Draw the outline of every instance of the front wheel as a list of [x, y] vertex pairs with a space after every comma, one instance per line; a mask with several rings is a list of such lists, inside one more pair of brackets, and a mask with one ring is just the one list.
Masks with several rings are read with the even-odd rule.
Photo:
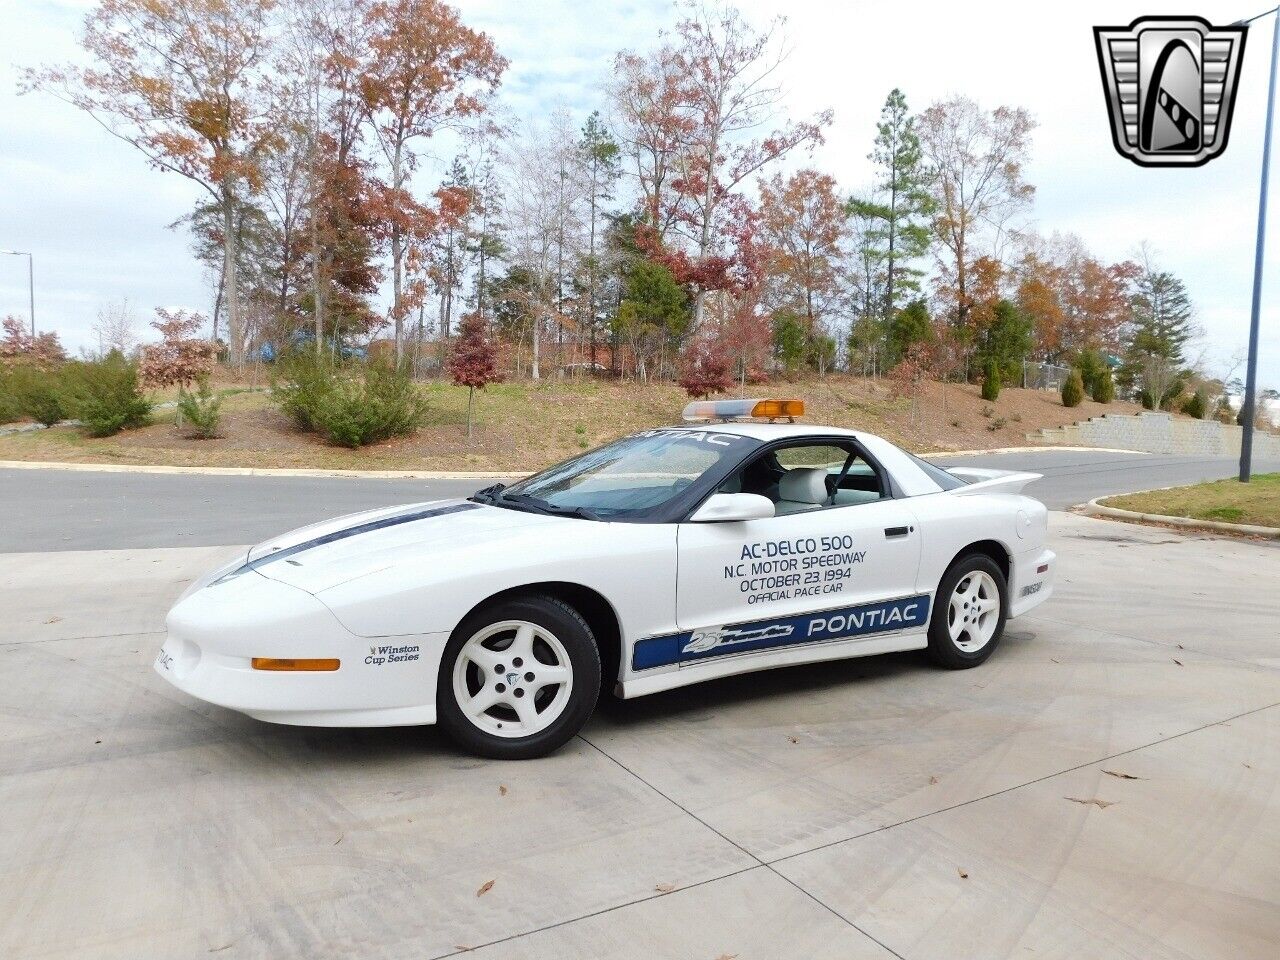
[[998, 565], [985, 554], [967, 554], [956, 561], [943, 577], [937, 591], [928, 634], [930, 655], [937, 664], [954, 670], [978, 666], [989, 657], [999, 643], [1005, 624], [1005, 606], [1006, 580]]
[[596, 705], [601, 682], [600, 656], [591, 629], [575, 609], [555, 598], [541, 595], [508, 599], [478, 611], [458, 626], [445, 649], [438, 680], [437, 707], [440, 723], [459, 745], [474, 753], [497, 759], [528, 759], [549, 754], [579, 731]]

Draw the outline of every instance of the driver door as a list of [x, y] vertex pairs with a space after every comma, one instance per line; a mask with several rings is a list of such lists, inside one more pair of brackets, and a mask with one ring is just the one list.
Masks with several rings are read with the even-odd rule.
[[905, 500], [891, 498], [888, 478], [864, 457], [852, 441], [804, 442], [768, 450], [750, 461], [721, 487], [722, 492], [757, 492], [775, 501], [774, 518], [720, 523], [683, 523], [678, 526], [677, 624], [688, 640], [680, 645], [679, 662], [684, 665], [715, 657], [772, 651], [793, 645], [922, 628], [928, 621], [929, 598], [915, 593], [922, 539], [916, 518]]

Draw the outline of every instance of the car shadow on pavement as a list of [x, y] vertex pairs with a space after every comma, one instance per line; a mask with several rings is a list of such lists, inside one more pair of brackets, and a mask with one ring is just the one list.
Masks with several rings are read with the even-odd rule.
[[[636, 728], [670, 719], [691, 721], [704, 711], [770, 703], [793, 698], [797, 705], [796, 721], [803, 722], [802, 707], [807, 697], [846, 689], [855, 696], [861, 686], [931, 675], [942, 679], [954, 674], [931, 664], [925, 651], [906, 652], [783, 667], [718, 679], [630, 700], [621, 699], [611, 693], [602, 693], [594, 721], [624, 728]], [[419, 726], [372, 728], [313, 728], [271, 724], [232, 714], [222, 723], [229, 739], [239, 739], [264, 757], [292, 764], [317, 760], [329, 765], [359, 767], [403, 759], [419, 763], [426, 757], [438, 757], [455, 769], [468, 769], [492, 762], [461, 752], [437, 726]], [[1035, 639], [1033, 631], [1008, 631], [1002, 645]]]

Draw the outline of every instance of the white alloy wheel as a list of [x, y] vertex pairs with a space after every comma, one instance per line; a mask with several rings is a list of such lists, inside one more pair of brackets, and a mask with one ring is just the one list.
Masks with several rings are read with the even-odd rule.
[[536, 734], [550, 727], [564, 712], [572, 694], [573, 672], [568, 653], [561, 641], [545, 627], [525, 620], [506, 620], [487, 625], [470, 637], [463, 645], [454, 663], [452, 681], [455, 700], [463, 716], [481, 731], [501, 738], [521, 738]]
[[948, 610], [948, 628], [950, 637], [960, 651], [971, 654], [982, 650], [992, 639], [1000, 622], [1001, 608], [1001, 598], [999, 588], [994, 578], [983, 570], [975, 570], [962, 577], [953, 591]]

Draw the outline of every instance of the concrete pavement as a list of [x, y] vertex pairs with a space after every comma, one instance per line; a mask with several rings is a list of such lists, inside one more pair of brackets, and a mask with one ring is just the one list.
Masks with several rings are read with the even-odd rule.
[[[180, 475], [0, 469], [0, 502], [7, 506], [0, 529], [0, 552], [196, 546], [257, 542], [295, 527], [363, 509], [446, 497], [465, 496], [493, 481]], [[1232, 460], [1048, 449], [1042, 451], [943, 459], [938, 462], [1040, 471], [1046, 475], [1026, 490], [1054, 509], [1063, 509], [1099, 496], [1234, 476], [1236, 467]], [[1258, 464], [1258, 472], [1280, 469], [1280, 464]]]
[[1050, 543], [1060, 556], [1059, 591], [1035, 616], [1014, 622], [996, 655], [977, 671], [939, 672], [910, 654], [748, 675], [634, 701], [605, 703], [579, 739], [549, 760], [506, 765], [460, 756], [432, 729], [342, 731], [275, 728], [186, 698], [150, 672], [166, 607], [188, 581], [236, 547], [0, 554], [0, 811], [0, 956], [16, 958], [431, 958], [469, 953], [494, 958], [887, 958], [1122, 957], [1146, 960], [1276, 957], [1280, 921], [1280, 546], [1192, 536], [1053, 513]]

